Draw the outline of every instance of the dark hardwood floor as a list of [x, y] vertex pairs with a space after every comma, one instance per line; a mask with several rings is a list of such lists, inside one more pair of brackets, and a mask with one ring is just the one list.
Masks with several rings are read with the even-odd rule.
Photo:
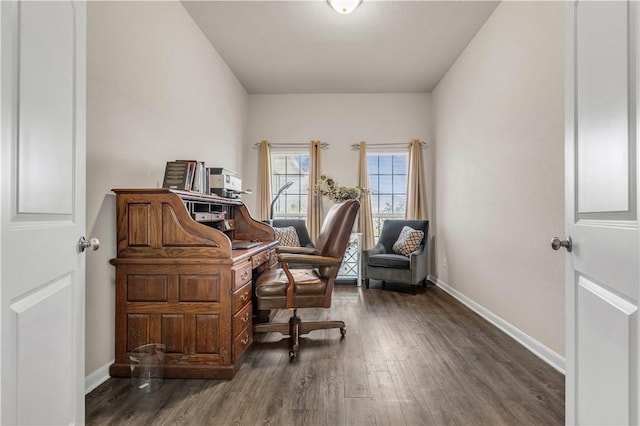
[[[535, 425], [564, 424], [564, 377], [503, 333], [435, 286], [430, 286], [418, 295], [411, 295], [406, 287], [388, 284], [383, 290], [378, 282], [372, 282], [370, 290], [346, 284], [335, 286], [332, 309], [307, 309], [298, 312], [305, 319], [343, 319], [348, 327], [346, 337], [341, 340], [339, 330], [315, 331], [302, 338], [300, 353], [295, 361], [289, 362], [287, 340], [277, 333], [256, 335], [253, 347], [233, 381], [183, 379], [165, 379], [161, 388], [153, 393], [145, 394], [135, 390], [128, 379], [110, 379], [86, 396], [86, 423], [96, 425], [110, 424], [261, 425]], [[282, 321], [290, 315], [284, 311], [277, 315]]]

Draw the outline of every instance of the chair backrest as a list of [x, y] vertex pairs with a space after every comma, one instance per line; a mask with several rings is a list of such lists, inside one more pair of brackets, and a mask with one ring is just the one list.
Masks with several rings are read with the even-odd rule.
[[301, 247], [312, 247], [314, 246], [311, 240], [306, 227], [305, 221], [301, 219], [272, 219], [272, 226], [278, 228], [292, 226], [295, 228]]
[[404, 226], [412, 227], [410, 228], [423, 231], [425, 235], [421, 243], [422, 248], [427, 240], [429, 220], [393, 220], [389, 219], [384, 222], [382, 230], [378, 241], [378, 245], [382, 245], [385, 249], [385, 253], [393, 253], [392, 248]]
[[[316, 242], [316, 248], [319, 254], [323, 256], [336, 257], [343, 258], [360, 205], [359, 201], [355, 200], [347, 200], [332, 206], [326, 216]], [[339, 265], [332, 267], [323, 267], [319, 268], [320, 275], [326, 278], [335, 278], [339, 270]]]

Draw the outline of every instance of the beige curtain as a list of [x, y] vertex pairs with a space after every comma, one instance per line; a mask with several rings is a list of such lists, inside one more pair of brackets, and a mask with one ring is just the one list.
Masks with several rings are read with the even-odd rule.
[[322, 197], [316, 194], [316, 186], [321, 174], [321, 141], [310, 141], [310, 164], [309, 177], [308, 200], [308, 207], [307, 226], [311, 240], [315, 243], [316, 239], [320, 232], [323, 218]]
[[261, 220], [272, 219], [270, 216], [270, 207], [272, 199], [271, 176], [271, 150], [268, 141], [264, 140], [260, 144], [260, 197], [259, 201], [260, 211], [260, 216]]
[[426, 189], [421, 142], [418, 140], [412, 140], [410, 146], [407, 177], [408, 175], [406, 202], [406, 208], [405, 219], [427, 219], [426, 200]]
[[375, 245], [372, 214], [371, 202], [366, 155], [366, 143], [362, 141], [359, 145], [359, 157], [358, 180], [358, 185], [362, 190], [360, 197], [360, 206], [358, 222], [358, 230], [362, 235], [362, 249], [365, 250], [371, 248]]

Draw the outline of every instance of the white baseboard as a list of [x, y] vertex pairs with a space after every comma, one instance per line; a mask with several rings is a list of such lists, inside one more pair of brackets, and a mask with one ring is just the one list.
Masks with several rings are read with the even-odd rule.
[[464, 295], [444, 282], [435, 277], [431, 276], [430, 281], [434, 282], [439, 287], [468, 307], [519, 343], [559, 372], [565, 375], [565, 358], [556, 353], [514, 326]]
[[113, 364], [115, 360], [111, 360], [105, 365], [100, 368], [89, 375], [85, 377], [85, 395], [87, 394], [96, 388], [110, 378], [109, 371], [109, 367]]

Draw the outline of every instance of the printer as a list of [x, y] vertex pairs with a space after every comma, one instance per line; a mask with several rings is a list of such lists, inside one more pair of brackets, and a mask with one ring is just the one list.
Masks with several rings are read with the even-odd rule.
[[240, 194], [246, 192], [242, 190], [242, 183], [241, 179], [234, 176], [236, 173], [230, 170], [223, 168], [216, 168], [212, 167], [208, 169], [208, 180], [210, 193], [228, 198], [232, 198], [236, 199], [240, 197]]

